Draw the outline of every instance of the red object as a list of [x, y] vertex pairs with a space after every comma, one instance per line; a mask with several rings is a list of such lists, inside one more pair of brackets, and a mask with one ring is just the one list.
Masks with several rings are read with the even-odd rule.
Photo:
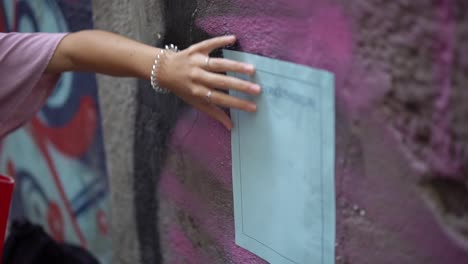
[[64, 220], [59, 207], [57, 203], [53, 201], [52, 200], [49, 204], [47, 213], [47, 217], [49, 228], [51, 235], [56, 241], [60, 242], [64, 242]]
[[14, 186], [14, 180], [11, 178], [0, 174], [0, 262], [1, 262], [3, 247], [5, 238], [6, 228], [10, 207], [11, 199]]

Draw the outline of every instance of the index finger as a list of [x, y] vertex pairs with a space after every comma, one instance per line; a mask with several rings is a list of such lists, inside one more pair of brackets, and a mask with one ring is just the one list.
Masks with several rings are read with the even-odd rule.
[[215, 49], [223, 47], [232, 44], [236, 41], [236, 37], [232, 35], [228, 36], [224, 36], [212, 38], [193, 45], [193, 48], [200, 51], [207, 53], [209, 53]]

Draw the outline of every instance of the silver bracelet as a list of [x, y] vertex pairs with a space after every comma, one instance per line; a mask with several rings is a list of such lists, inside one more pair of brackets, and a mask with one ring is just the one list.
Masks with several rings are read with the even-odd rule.
[[151, 85], [154, 90], [159, 93], [166, 94], [170, 92], [167, 88], [160, 87], [157, 76], [158, 69], [160, 65], [161, 59], [165, 56], [167, 52], [178, 52], [178, 47], [172, 44], [170, 46], [166, 45], [165, 49], [161, 49], [159, 53], [158, 53], [152, 66], [152, 69], [150, 77]]

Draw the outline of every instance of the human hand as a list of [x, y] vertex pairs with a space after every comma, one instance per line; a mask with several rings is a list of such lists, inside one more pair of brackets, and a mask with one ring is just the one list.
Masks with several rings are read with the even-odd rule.
[[256, 111], [256, 105], [252, 102], [244, 100], [238, 98], [217, 90], [218, 89], [227, 90], [232, 89], [254, 95], [260, 94], [261, 89], [258, 85], [240, 79], [219, 74], [223, 72], [235, 72], [250, 75], [254, 74], [255, 68], [251, 65], [230, 60], [218, 58], [210, 58], [209, 53], [216, 49], [232, 44], [237, 40], [234, 36], [223, 36], [214, 38], [195, 44], [180, 52], [176, 53], [168, 53], [161, 62], [158, 72], [158, 79], [161, 86], [170, 90], [186, 102], [201, 111], [206, 113], [220, 122], [230, 131], [233, 126], [232, 122], [229, 117], [220, 107], [234, 108], [250, 112]]

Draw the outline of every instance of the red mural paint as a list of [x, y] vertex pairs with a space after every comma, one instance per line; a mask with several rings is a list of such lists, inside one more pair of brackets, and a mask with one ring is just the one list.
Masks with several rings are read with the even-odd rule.
[[107, 218], [105, 212], [101, 209], [100, 208], [96, 214], [96, 219], [97, 225], [101, 234], [105, 236], [108, 235], [109, 230]]
[[10, 160], [8, 160], [7, 165], [7, 173], [13, 178], [17, 177], [16, 176], [16, 172], [13, 162]]
[[60, 208], [56, 202], [52, 201], [51, 201], [48, 206], [47, 215], [47, 220], [50, 232], [52, 237], [56, 240], [63, 243], [64, 239], [65, 225], [63, 217]]
[[66, 211], [72, 223], [72, 226], [76, 233], [82, 247], [86, 247], [86, 240], [82, 231], [73, 212], [70, 201], [69, 201], [62, 183], [60, 180], [58, 172], [54, 165], [51, 157], [49, 152], [48, 152], [44, 141], [35, 142], [39, 147], [45, 159], [53, 177], [53, 181], [54, 181], [58, 191], [61, 199], [65, 205]]
[[34, 118], [32, 122], [34, 128], [37, 136], [44, 140], [48, 140], [60, 151], [64, 154], [73, 157], [79, 157], [88, 151], [95, 137], [98, 124], [97, 118], [97, 108], [93, 98], [85, 96], [81, 99], [79, 108], [76, 115], [63, 127], [51, 127], [41, 122], [39, 118]]
[[[65, 205], [66, 211], [72, 223], [72, 225], [80, 241], [81, 246], [86, 247], [86, 240], [76, 218], [59, 177], [58, 173], [54, 165], [47, 148], [47, 142], [51, 143], [64, 154], [73, 157], [78, 157], [86, 153], [93, 142], [97, 127], [97, 110], [94, 101], [91, 97], [85, 96], [80, 102], [80, 107], [76, 114], [66, 126], [56, 128], [48, 126], [41, 122], [39, 118], [35, 117], [32, 122], [36, 142], [46, 160], [62, 200]], [[60, 234], [57, 229], [55, 235], [60, 239]], [[54, 231], [53, 227], [51, 230]]]

